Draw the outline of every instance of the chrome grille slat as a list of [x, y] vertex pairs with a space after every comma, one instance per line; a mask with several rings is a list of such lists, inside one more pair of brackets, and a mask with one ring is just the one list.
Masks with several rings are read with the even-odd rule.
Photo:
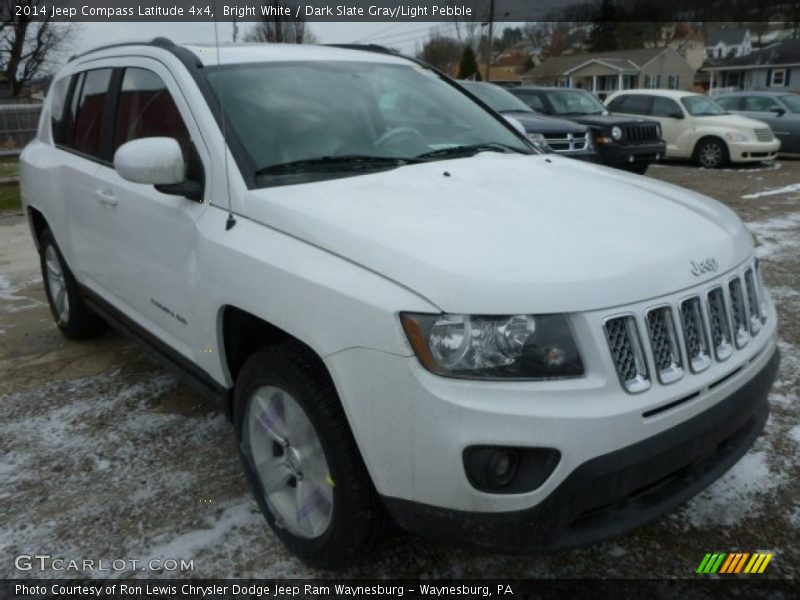
[[686, 353], [692, 372], [698, 373], [706, 369], [711, 364], [709, 345], [699, 297], [695, 296], [682, 302], [680, 309]]
[[588, 146], [589, 142], [589, 132], [582, 134], [576, 134], [570, 133], [556, 134], [549, 136], [545, 136], [545, 140], [552, 149], [557, 152], [569, 152], [585, 150]]
[[759, 128], [754, 130], [754, 132], [758, 141], [764, 142], [768, 142], [773, 140], [773, 135], [771, 129], [767, 128]]
[[682, 361], [671, 307], [661, 307], [652, 310], [647, 313], [646, 321], [650, 338], [651, 348], [659, 380], [664, 384], [672, 383], [680, 379], [683, 375]]
[[709, 323], [712, 343], [717, 360], [723, 361], [730, 357], [733, 351], [731, 335], [727, 309], [723, 291], [721, 287], [717, 287], [709, 291], [707, 298], [709, 317]]
[[645, 358], [635, 319], [632, 315], [609, 319], [605, 324], [605, 332], [616, 370], [621, 382], [626, 390], [631, 393], [640, 393], [650, 388], [649, 376]]
[[733, 329], [733, 335], [737, 348], [742, 348], [748, 343], [750, 338], [749, 327], [749, 319], [742, 286], [741, 279], [737, 277], [729, 282], [729, 292], [731, 307], [731, 313]]
[[748, 268], [745, 272], [745, 287], [749, 310], [749, 322], [751, 335], [755, 336], [761, 330], [760, 305], [757, 294], [754, 274], [752, 269]]

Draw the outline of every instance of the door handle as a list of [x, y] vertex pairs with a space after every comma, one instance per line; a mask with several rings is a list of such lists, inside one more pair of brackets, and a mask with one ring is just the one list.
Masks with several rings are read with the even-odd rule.
[[112, 206], [116, 206], [118, 202], [112, 190], [108, 189], [95, 191], [95, 196], [97, 200], [104, 204]]

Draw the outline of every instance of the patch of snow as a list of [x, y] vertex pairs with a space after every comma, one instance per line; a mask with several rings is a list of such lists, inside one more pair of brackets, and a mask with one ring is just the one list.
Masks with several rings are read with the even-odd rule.
[[760, 192], [743, 195], [740, 198], [747, 199], [755, 199], [768, 196], [779, 195], [800, 191], [800, 182], [779, 188], [768, 189]]
[[799, 446], [800, 444], [800, 425], [798, 425], [789, 430], [788, 434], [790, 438], [794, 440]]
[[761, 221], [748, 221], [747, 226], [756, 237], [759, 244], [756, 248], [756, 253], [759, 258], [764, 258], [800, 248], [800, 213], [791, 213], [784, 216], [774, 217]]
[[770, 470], [767, 451], [750, 451], [734, 467], [702, 493], [691, 500], [680, 514], [681, 519], [694, 527], [699, 527], [713, 525], [732, 526], [751, 516], [759, 510], [760, 504], [757, 500], [758, 496], [781, 485], [786, 477], [785, 473], [776, 473]]

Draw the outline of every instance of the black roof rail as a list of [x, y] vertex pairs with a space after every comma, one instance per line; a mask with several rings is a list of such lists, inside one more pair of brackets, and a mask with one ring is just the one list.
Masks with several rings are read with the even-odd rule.
[[326, 44], [327, 46], [348, 49], [367, 51], [395, 55], [401, 55], [400, 53], [390, 48], [381, 45], [375, 44], [342, 43], [337, 43], [333, 44]]
[[78, 54], [73, 54], [67, 61], [71, 62], [76, 59], [90, 54], [96, 52], [108, 49], [129, 46], [154, 46], [167, 49], [172, 49], [176, 47], [176, 44], [168, 38], [162, 36], [156, 37], [149, 41], [133, 41], [111, 44], [100, 46]]

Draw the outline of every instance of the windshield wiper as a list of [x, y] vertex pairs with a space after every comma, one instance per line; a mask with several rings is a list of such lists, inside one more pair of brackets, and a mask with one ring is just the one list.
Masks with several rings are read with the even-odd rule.
[[418, 155], [416, 158], [420, 159], [453, 156], [470, 156], [482, 151], [490, 151], [504, 153], [509, 153], [530, 154], [522, 149], [509, 145], [497, 142], [488, 142], [479, 144], [452, 146], [431, 151]]
[[337, 156], [325, 156], [282, 163], [266, 166], [256, 170], [255, 175], [282, 174], [312, 170], [318, 167], [346, 167], [350, 169], [367, 169], [382, 166], [400, 166], [420, 162], [417, 158], [401, 158], [381, 156], [361, 155], [339, 155]]

